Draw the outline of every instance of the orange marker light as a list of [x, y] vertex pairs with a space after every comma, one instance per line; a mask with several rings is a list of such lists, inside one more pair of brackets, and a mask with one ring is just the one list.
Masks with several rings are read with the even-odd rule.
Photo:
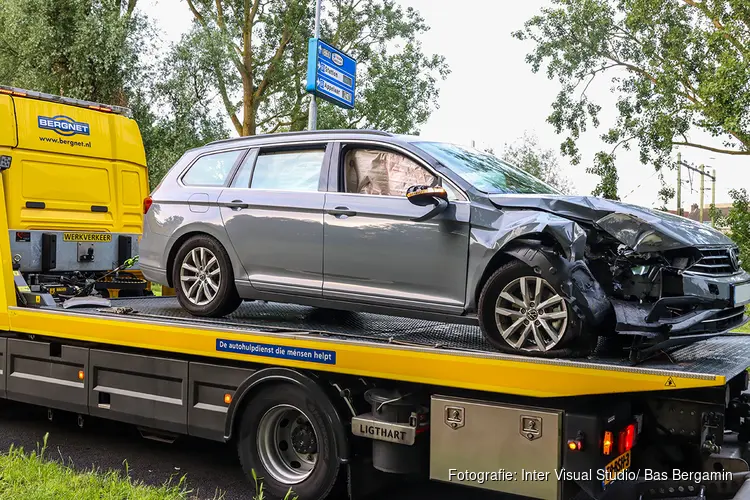
[[232, 396], [230, 393], [226, 393], [224, 396], [224, 403], [227, 404], [231, 404], [232, 400]]
[[80, 380], [84, 380], [84, 372], [83, 370], [79, 370], [78, 373], [78, 379]]
[[612, 432], [608, 431], [607, 430], [604, 434], [603, 445], [603, 454], [606, 455], [610, 455], [612, 450], [613, 440], [613, 436]]
[[580, 451], [582, 448], [582, 442], [579, 440], [569, 440], [567, 444], [570, 451]]

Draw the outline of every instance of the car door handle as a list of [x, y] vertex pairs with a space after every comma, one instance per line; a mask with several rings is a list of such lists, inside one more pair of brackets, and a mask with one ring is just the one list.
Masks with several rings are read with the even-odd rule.
[[232, 202], [226, 203], [225, 206], [233, 210], [238, 210], [245, 209], [249, 207], [249, 204], [245, 203], [241, 200], [232, 200]]
[[327, 213], [336, 217], [343, 217], [343, 216], [347, 217], [356, 216], [358, 212], [350, 210], [348, 207], [343, 206], [339, 206], [327, 211]]

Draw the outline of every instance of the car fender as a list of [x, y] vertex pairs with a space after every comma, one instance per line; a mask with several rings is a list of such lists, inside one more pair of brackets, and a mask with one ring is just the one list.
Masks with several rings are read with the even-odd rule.
[[470, 310], [475, 310], [477, 298], [485, 281], [495, 269], [511, 258], [520, 258], [506, 251], [522, 240], [527, 239], [552, 241], [558, 248], [566, 262], [582, 261], [586, 242], [586, 232], [577, 222], [550, 213], [530, 210], [509, 210], [499, 211], [494, 207], [477, 207], [471, 215], [472, 224], [468, 274], [467, 301]]
[[235, 279], [244, 279], [247, 274], [242, 265], [239, 257], [230, 241], [222, 222], [218, 207], [216, 209], [216, 217], [210, 218], [212, 211], [198, 215], [203, 216], [200, 221], [196, 220], [191, 222], [184, 223], [172, 233], [167, 243], [163, 258], [162, 265], [169, 274], [168, 265], [168, 260], [173, 253], [177, 250], [179, 244], [191, 235], [200, 233], [209, 235], [217, 240], [225, 249], [232, 263]]

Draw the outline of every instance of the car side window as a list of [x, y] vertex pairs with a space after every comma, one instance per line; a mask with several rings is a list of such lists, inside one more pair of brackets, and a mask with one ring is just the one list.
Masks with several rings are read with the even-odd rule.
[[256, 156], [252, 151], [246, 155], [246, 156], [239, 168], [238, 171], [233, 179], [230, 187], [235, 188], [249, 188], [252, 172], [256, 157]]
[[363, 148], [354, 148], [347, 151], [344, 158], [344, 177], [345, 189], [347, 193], [393, 196], [404, 196], [409, 187], [416, 185], [425, 185], [434, 186], [439, 184], [439, 179], [422, 167], [407, 157], [399, 153], [389, 151]]
[[183, 176], [181, 181], [188, 186], [223, 186], [227, 180], [236, 161], [245, 152], [242, 150], [235, 150], [205, 155], [198, 158]]
[[[254, 189], [266, 189], [300, 191], [318, 191], [321, 170], [323, 163], [325, 151], [321, 150], [288, 151], [260, 153], [257, 158], [250, 179], [250, 187]], [[237, 176], [242, 177], [242, 171]]]

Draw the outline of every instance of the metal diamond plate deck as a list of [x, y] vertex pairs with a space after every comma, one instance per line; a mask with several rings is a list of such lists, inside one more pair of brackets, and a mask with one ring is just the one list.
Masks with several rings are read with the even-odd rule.
[[[595, 357], [571, 359], [546, 359], [523, 357], [499, 353], [484, 339], [478, 327], [396, 317], [376, 314], [326, 310], [303, 306], [276, 303], [246, 302], [233, 314], [221, 319], [202, 319], [194, 317], [182, 309], [175, 297], [150, 297], [130, 299], [112, 299], [112, 307], [130, 307], [136, 312], [125, 317], [150, 321], [168, 322], [182, 326], [228, 329], [239, 332], [316, 335], [327, 339], [345, 341], [362, 341], [376, 344], [406, 346], [443, 352], [453, 352], [457, 355], [478, 356], [533, 363], [644, 373], [674, 374], [694, 378], [732, 377], [742, 372], [750, 363], [750, 335], [726, 335], [686, 346], [635, 365], [624, 359]], [[96, 308], [68, 309], [69, 313], [114, 317], [119, 316]]]

